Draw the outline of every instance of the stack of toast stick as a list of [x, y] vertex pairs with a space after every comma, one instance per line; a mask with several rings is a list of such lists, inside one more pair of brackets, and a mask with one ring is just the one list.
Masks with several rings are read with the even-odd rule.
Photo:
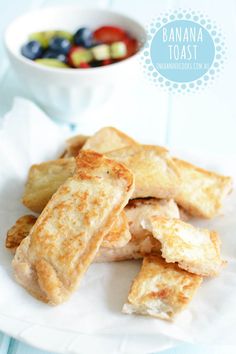
[[6, 247], [15, 253], [12, 265], [16, 280], [35, 297], [49, 304], [55, 305], [66, 301], [77, 288], [81, 279], [92, 262], [109, 262], [143, 258], [143, 262], [140, 272], [134, 280], [122, 311], [128, 314], [135, 313], [154, 316], [163, 319], [170, 320], [188, 304], [204, 278], [218, 275], [225, 262], [221, 257], [219, 235], [214, 231], [196, 228], [190, 222], [192, 217], [213, 218], [219, 213], [224, 198], [232, 189], [232, 179], [200, 168], [180, 159], [171, 157], [167, 149], [157, 146], [140, 144], [122, 132], [112, 127], [104, 127], [91, 137], [78, 135], [66, 141], [66, 149], [60, 158], [31, 166], [22, 201], [35, 215], [23, 215], [7, 233]]

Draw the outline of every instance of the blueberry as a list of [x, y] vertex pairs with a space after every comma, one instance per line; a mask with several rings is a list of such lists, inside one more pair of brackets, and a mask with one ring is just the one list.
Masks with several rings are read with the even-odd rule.
[[90, 29], [83, 27], [85, 28], [82, 28], [78, 29], [74, 35], [74, 43], [79, 46], [82, 46], [86, 48], [90, 48], [93, 44], [93, 37], [92, 33]]
[[54, 37], [50, 40], [49, 44], [49, 48], [54, 51], [63, 54], [67, 55], [71, 47], [71, 44], [69, 40], [65, 38], [59, 37]]
[[56, 59], [64, 63], [68, 62], [67, 61], [66, 55], [65, 54], [59, 53], [55, 51], [49, 49], [47, 50], [43, 53], [42, 57], [46, 59]]
[[32, 40], [30, 41], [21, 47], [21, 54], [27, 58], [33, 60], [37, 59], [37, 58], [41, 57], [42, 53], [43, 53], [43, 49], [41, 45], [38, 41], [34, 40]]

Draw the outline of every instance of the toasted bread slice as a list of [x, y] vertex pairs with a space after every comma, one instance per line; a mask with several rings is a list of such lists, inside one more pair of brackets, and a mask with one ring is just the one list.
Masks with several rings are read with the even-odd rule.
[[[143, 146], [135, 145], [128, 147], [113, 151], [105, 154], [110, 158], [126, 164], [129, 169], [133, 172], [136, 178], [135, 186], [135, 190], [132, 198], [141, 197], [172, 198], [176, 193], [178, 188], [179, 177], [174, 164], [169, 156], [167, 150], [154, 146]], [[31, 166], [22, 201], [24, 205], [34, 212], [40, 213], [61, 184], [72, 175], [75, 169], [75, 159], [72, 157], [47, 162]]]
[[61, 154], [61, 158], [76, 157], [83, 146], [88, 138], [89, 138], [89, 136], [81, 135], [76, 135], [66, 140], [66, 149], [62, 155]]
[[[160, 242], [153, 238], [150, 232], [142, 227], [142, 222], [152, 216], [157, 215], [178, 218], [179, 214], [177, 206], [173, 200], [160, 200], [153, 198], [148, 198], [146, 199], [136, 199], [130, 200], [128, 204], [120, 214], [117, 220], [108, 234], [104, 238], [100, 249], [98, 253], [97, 261], [117, 261], [121, 260], [142, 258], [144, 256], [151, 253], [157, 253], [160, 249]], [[6, 247], [14, 252], [22, 240], [24, 238], [28, 235], [31, 228], [36, 221], [36, 217], [27, 215], [20, 218], [16, 223], [9, 231], [7, 236]], [[119, 250], [108, 250], [108, 248], [119, 248]], [[27, 224], [31, 219], [31, 227]], [[14, 237], [14, 243], [10, 242]]]
[[144, 145], [133, 145], [124, 148], [106, 153], [106, 156], [120, 162], [125, 164], [134, 174], [135, 178], [135, 190], [132, 198], [139, 198], [152, 197], [164, 199], [170, 199], [177, 194], [179, 181], [178, 171], [167, 150], [161, 147]]
[[161, 242], [161, 247], [162, 257], [169, 263], [178, 263], [179, 267], [193, 273], [203, 276], [214, 276], [218, 274], [224, 262], [221, 258], [220, 251], [220, 241], [217, 233], [206, 229], [197, 228], [179, 219], [172, 219], [154, 216], [150, 218], [150, 221], [143, 226], [152, 232], [153, 236]]
[[31, 229], [35, 223], [37, 219], [35, 216], [31, 215], [25, 215], [21, 217], [16, 221], [15, 225], [12, 226], [7, 233], [7, 235], [5, 243], [6, 248], [10, 250], [14, 253], [21, 242], [24, 238], [28, 236]]
[[[123, 210], [118, 217], [109, 233], [104, 238], [102, 242], [102, 247], [113, 248], [122, 247], [128, 243], [131, 238], [131, 235], [129, 229], [128, 221], [126, 215]], [[5, 244], [6, 248], [15, 253], [16, 249], [20, 244], [23, 239], [29, 235], [31, 229], [35, 223], [37, 219], [35, 216], [29, 215], [24, 215], [17, 220], [15, 224], [11, 227], [7, 233], [6, 241]]]
[[113, 127], [104, 127], [97, 132], [86, 141], [82, 148], [82, 150], [93, 150], [97, 152], [104, 153], [109, 151], [118, 149], [131, 145], [138, 145], [138, 143], [130, 137], [117, 129]]
[[66, 180], [67, 178], [72, 176], [75, 170], [76, 165], [74, 158], [69, 158], [67, 159], [61, 159], [50, 161], [35, 165], [32, 165], [29, 171], [27, 182], [25, 188], [24, 194], [22, 200], [23, 204], [31, 210], [39, 214], [44, 208], [52, 196], [57, 190]]
[[66, 300], [77, 287], [83, 275], [93, 260], [102, 242], [105, 235], [109, 233], [116, 219], [127, 203], [133, 191], [134, 185], [133, 175], [126, 167], [95, 152], [85, 151], [79, 153], [76, 162], [77, 166], [75, 174], [67, 180], [56, 192], [38, 218], [29, 235], [21, 243], [16, 252], [13, 262], [13, 266], [16, 279], [23, 286], [33, 295], [43, 301], [53, 304], [58, 304]]
[[166, 263], [161, 257], [155, 256], [149, 256], [144, 258], [141, 270], [134, 280], [128, 296], [128, 302], [123, 307], [122, 312], [125, 313], [130, 314], [134, 313], [144, 315], [148, 315], [166, 320], [172, 320], [174, 316], [185, 308], [190, 302], [197, 289], [198, 289], [202, 281], [200, 276], [192, 274], [180, 269], [177, 265]]
[[175, 197], [176, 202], [186, 210], [190, 214], [194, 216], [207, 218], [211, 218], [217, 215], [222, 205], [223, 198], [232, 190], [232, 178], [220, 175], [216, 173], [208, 171], [193, 165], [185, 161], [175, 158], [174, 161], [179, 171], [181, 181], [179, 191]]
[[96, 262], [108, 262], [142, 258], [147, 255], [152, 254], [159, 254], [161, 246], [159, 241], [154, 238], [150, 232], [142, 227], [142, 223], [146, 220], [155, 215], [179, 218], [178, 208], [174, 201], [160, 200], [153, 198], [149, 198], [145, 199], [132, 199], [125, 208], [125, 212], [127, 217], [132, 238], [125, 246], [111, 250], [103, 247], [100, 248], [96, 257]]

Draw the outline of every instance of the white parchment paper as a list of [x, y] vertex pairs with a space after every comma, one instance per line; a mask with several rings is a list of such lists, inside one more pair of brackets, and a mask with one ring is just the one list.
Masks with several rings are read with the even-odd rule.
[[[20, 202], [28, 170], [31, 164], [40, 162], [57, 157], [63, 149], [66, 132], [55, 124], [31, 102], [21, 99], [16, 99], [12, 109], [1, 122], [0, 131], [0, 315], [17, 320], [27, 322], [31, 328], [45, 328], [48, 333], [53, 329], [71, 334], [73, 338], [80, 338], [79, 345], [75, 346], [67, 344], [67, 352], [63, 345], [53, 339], [48, 335], [48, 343], [53, 340], [56, 342], [50, 347], [58, 351], [84, 354], [91, 353], [101, 354], [112, 353], [148, 353], [157, 351], [181, 341], [229, 345], [236, 345], [236, 196], [235, 192], [229, 196], [221, 213], [218, 217], [210, 221], [194, 221], [195, 224], [217, 230], [222, 240], [222, 253], [228, 264], [219, 277], [205, 280], [187, 310], [183, 312], [171, 323], [152, 318], [139, 316], [129, 316], [121, 313], [122, 306], [126, 299], [132, 280], [139, 270], [140, 266], [140, 261], [131, 261], [109, 264], [95, 264], [91, 265], [78, 290], [67, 303], [55, 307], [51, 307], [36, 300], [15, 282], [12, 272], [11, 265], [12, 256], [4, 247], [6, 232], [19, 216], [30, 213]], [[224, 158], [192, 155], [188, 151], [188, 158], [203, 167], [207, 167], [231, 176], [236, 180], [236, 161], [235, 156]], [[37, 346], [40, 341], [40, 331], [38, 330], [35, 341]], [[10, 332], [1, 321], [0, 329]], [[19, 333], [12, 330], [11, 334], [19, 338]], [[41, 346], [47, 348], [46, 344]]]

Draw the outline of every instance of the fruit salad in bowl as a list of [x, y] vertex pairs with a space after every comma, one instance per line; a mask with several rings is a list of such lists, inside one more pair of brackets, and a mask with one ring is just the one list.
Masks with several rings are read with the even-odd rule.
[[64, 30], [45, 31], [37, 32], [30, 34], [28, 40], [21, 48], [21, 54], [25, 57], [38, 63], [43, 65], [61, 68], [72, 68], [81, 69], [99, 67], [116, 63], [133, 55], [138, 51], [138, 41], [122, 28], [117, 26], [105, 25], [98, 28], [93, 31], [87, 27], [83, 27], [79, 28], [73, 33]]
[[103, 9], [88, 9], [75, 6], [62, 6], [42, 9], [27, 13], [13, 21], [5, 31], [5, 44], [11, 65], [21, 82], [28, 90], [29, 94], [53, 119], [74, 124], [79, 123], [80, 114], [90, 108], [95, 108], [108, 101], [114, 89], [125, 86], [128, 82], [132, 82], [140, 69], [137, 58], [146, 40], [146, 33], [144, 27], [137, 21], [125, 15]]

